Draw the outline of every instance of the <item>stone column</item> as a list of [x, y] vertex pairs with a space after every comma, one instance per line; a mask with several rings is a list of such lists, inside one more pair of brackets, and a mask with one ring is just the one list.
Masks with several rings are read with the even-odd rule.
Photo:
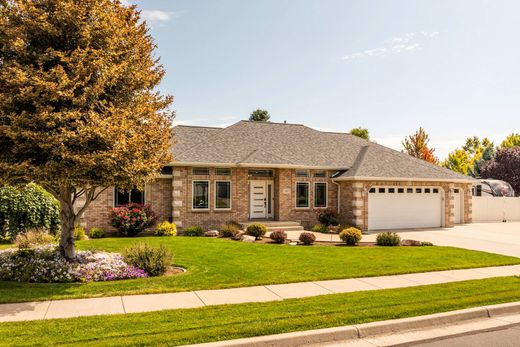
[[173, 168], [172, 191], [172, 217], [173, 221], [177, 226], [182, 228], [183, 219], [183, 215], [182, 211], [183, 207], [183, 198], [185, 191], [184, 178], [182, 174], [183, 172], [182, 168]]
[[353, 222], [356, 226], [361, 228], [365, 232], [368, 228], [368, 216], [366, 212], [365, 196], [364, 189], [364, 184], [360, 182], [353, 182], [352, 185], [352, 200], [351, 202], [352, 206], [353, 218]]
[[472, 192], [472, 186], [471, 184], [467, 184], [464, 188], [464, 223], [472, 223], [472, 197], [473, 199]]

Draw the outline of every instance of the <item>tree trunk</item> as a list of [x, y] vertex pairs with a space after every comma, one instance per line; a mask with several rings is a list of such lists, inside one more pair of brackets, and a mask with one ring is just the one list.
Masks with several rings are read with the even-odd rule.
[[70, 259], [74, 258], [75, 250], [74, 229], [76, 218], [76, 214], [74, 213], [74, 209], [72, 199], [72, 195], [68, 190], [60, 193], [60, 197], [61, 211], [60, 215], [61, 223], [61, 228], [60, 247], [61, 251], [65, 258]]

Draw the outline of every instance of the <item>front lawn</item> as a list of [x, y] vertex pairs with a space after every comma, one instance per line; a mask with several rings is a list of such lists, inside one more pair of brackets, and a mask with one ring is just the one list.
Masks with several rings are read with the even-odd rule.
[[506, 277], [426, 286], [328, 295], [302, 299], [294, 299], [277, 302], [217, 306], [192, 309], [174, 310], [135, 314], [75, 318], [0, 324], [0, 345], [7, 346], [51, 345], [102, 346], [168, 346], [221, 340], [347, 325], [415, 316], [479, 306], [518, 301], [520, 300], [520, 279], [516, 277]]
[[155, 245], [164, 244], [174, 253], [174, 264], [188, 268], [188, 273], [173, 276], [108, 282], [59, 284], [35, 284], [8, 282], [0, 282], [0, 303], [72, 298], [186, 291], [204, 289], [212, 289], [270, 284], [397, 274], [441, 270], [503, 265], [520, 264], [520, 259], [512, 257], [448, 247], [360, 247], [332, 246], [297, 246], [266, 244], [252, 244], [221, 239], [178, 237], [144, 237], [142, 238], [110, 238], [77, 242], [80, 249], [100, 249], [110, 251], [120, 251], [127, 246], [137, 242], [145, 241]]

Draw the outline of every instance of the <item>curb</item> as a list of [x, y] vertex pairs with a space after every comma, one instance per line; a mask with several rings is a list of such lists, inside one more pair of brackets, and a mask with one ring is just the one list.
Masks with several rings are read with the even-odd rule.
[[485, 319], [505, 315], [520, 314], [520, 302], [509, 303], [459, 310], [422, 316], [376, 322], [339, 327], [312, 330], [246, 338], [224, 341], [190, 345], [184, 347], [261, 347], [259, 346], [286, 347], [321, 344], [324, 343], [343, 342], [381, 335], [385, 335], [400, 332], [404, 332], [419, 329], [431, 328], [478, 319]]

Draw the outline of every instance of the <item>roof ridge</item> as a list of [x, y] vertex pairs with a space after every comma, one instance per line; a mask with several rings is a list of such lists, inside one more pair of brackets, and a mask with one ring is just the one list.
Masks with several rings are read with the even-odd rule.
[[173, 128], [182, 127], [200, 128], [218, 129], [225, 129], [225, 127], [211, 126], [206, 126], [200, 125], [202, 126], [196, 125], [190, 125], [184, 124], [181, 124], [173, 126]]
[[361, 165], [364, 161], [366, 154], [368, 151], [370, 144], [363, 146], [359, 152], [350, 170], [348, 170], [351, 175], [354, 176], [358, 173], [357, 172], [361, 166]]
[[242, 163], [244, 162], [257, 152], [261, 151], [272, 156], [287, 162], [294, 163], [292, 161], [285, 158], [281, 157], [266, 150], [261, 148], [258, 148], [254, 150], [238, 163]]

